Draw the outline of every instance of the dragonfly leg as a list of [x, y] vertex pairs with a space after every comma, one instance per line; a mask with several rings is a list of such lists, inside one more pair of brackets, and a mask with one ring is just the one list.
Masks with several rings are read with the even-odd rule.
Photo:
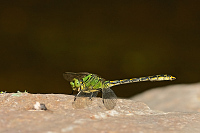
[[82, 94], [81, 90], [74, 98], [74, 102], [75, 101], [77, 96], [81, 94]]
[[69, 94], [72, 95], [73, 95], [74, 90], [71, 90], [73, 91]]
[[74, 102], [76, 99], [76, 95], [74, 98]]
[[91, 92], [91, 94], [89, 98], [91, 101], [92, 99], [92, 97], [96, 97], [98, 95], [98, 91], [94, 92]]
[[89, 101], [90, 99], [92, 102], [93, 93], [93, 91], [89, 97]]

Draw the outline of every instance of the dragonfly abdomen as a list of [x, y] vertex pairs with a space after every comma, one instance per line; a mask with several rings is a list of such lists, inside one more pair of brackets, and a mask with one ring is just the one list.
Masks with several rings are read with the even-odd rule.
[[176, 78], [170, 75], [164, 74], [166, 75], [160, 75], [148, 76], [148, 80], [153, 81], [159, 81], [170, 80], [171, 81], [176, 79]]
[[122, 84], [132, 83], [136, 82], [149, 81], [158, 81], [171, 80], [175, 80], [176, 78], [170, 75], [164, 74], [166, 75], [159, 75], [149, 76], [137, 78], [128, 79], [118, 80], [110, 81], [109, 84], [110, 82], [110, 87]]

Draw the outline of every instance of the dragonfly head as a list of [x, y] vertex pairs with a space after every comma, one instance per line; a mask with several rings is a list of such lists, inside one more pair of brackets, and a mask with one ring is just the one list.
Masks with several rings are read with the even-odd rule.
[[73, 81], [70, 82], [70, 84], [73, 89], [74, 90], [78, 90], [76, 89], [80, 88], [80, 83], [78, 79], [74, 78]]

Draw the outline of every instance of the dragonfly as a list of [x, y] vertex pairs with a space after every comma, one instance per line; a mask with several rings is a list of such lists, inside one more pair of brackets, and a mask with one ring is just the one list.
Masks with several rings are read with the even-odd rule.
[[117, 101], [117, 97], [111, 87], [118, 85], [124, 84], [131, 83], [146, 81], [171, 81], [176, 79], [175, 77], [167, 74], [158, 75], [150, 76], [135, 78], [119, 80], [114, 80], [112, 81], [106, 80], [95, 74], [90, 73], [86, 72], [81, 72], [77, 73], [71, 72], [67, 72], [63, 73], [64, 80], [65, 79], [70, 82], [70, 84], [72, 88], [72, 93], [73, 95], [73, 91], [78, 91], [78, 94], [75, 96], [74, 101], [75, 103], [73, 104], [78, 104], [78, 102], [76, 102], [77, 98], [86, 97], [88, 97], [91, 101], [92, 99], [92, 98], [97, 96], [98, 94], [98, 92], [102, 92], [102, 101], [106, 109], [109, 110], [114, 109], [114, 108], [116, 105]]

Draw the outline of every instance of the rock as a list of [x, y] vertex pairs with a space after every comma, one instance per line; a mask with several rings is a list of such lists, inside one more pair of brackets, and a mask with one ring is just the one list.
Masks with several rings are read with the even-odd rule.
[[163, 87], [152, 89], [141, 94], [137, 95], [130, 99], [137, 101], [141, 101], [147, 104], [151, 109], [164, 111], [167, 112], [177, 111], [180, 112], [200, 112], [200, 83], [195, 83], [197, 84], [185, 84], [175, 85], [171, 86]]
[[[118, 99], [118, 102], [116, 106], [113, 110], [106, 110], [100, 98], [93, 98], [92, 102], [90, 102], [85, 99], [83, 100], [87, 103], [85, 108], [78, 109], [74, 109], [72, 105], [74, 96], [61, 94], [38, 94], [20, 93], [20, 95], [9, 93], [0, 94], [0, 133], [28, 133], [58, 133], [73, 132], [77, 133], [92, 132], [110, 133], [125, 132], [155, 133], [159, 133], [178, 132], [185, 133], [189, 132], [196, 133], [200, 132], [200, 113], [196, 112], [182, 113], [184, 112], [167, 112], [152, 110], [143, 102], [138, 102], [131, 100], [122, 99]], [[36, 110], [33, 108], [36, 102], [44, 104], [47, 110]]]

